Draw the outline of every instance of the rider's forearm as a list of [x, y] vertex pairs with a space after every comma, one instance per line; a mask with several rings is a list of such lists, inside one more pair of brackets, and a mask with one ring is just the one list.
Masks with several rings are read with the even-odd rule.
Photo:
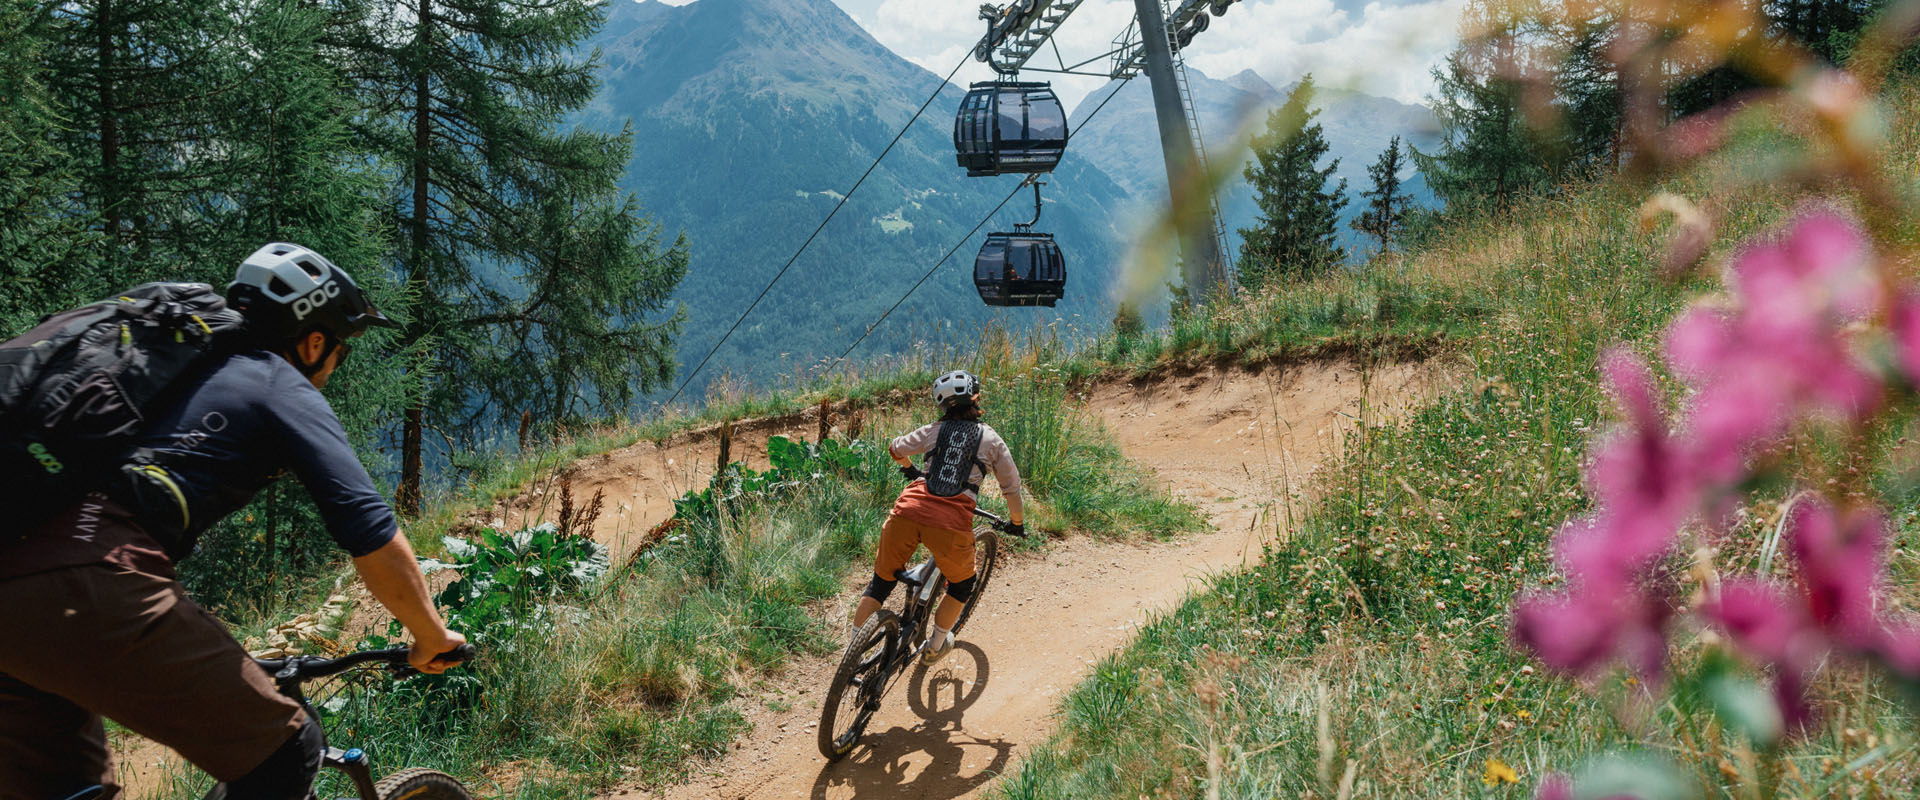
[[397, 531], [392, 540], [377, 550], [353, 560], [355, 568], [374, 597], [394, 615], [418, 643], [431, 647], [448, 640], [448, 630], [432, 603], [422, 574], [408, 540]]
[[1023, 492], [1017, 491], [1004, 496], [1008, 509], [1008, 520], [1015, 524], [1024, 524], [1023, 499]]
[[911, 466], [912, 462], [906, 457], [899, 454], [889, 447], [889, 455], [895, 463], [903, 467]]

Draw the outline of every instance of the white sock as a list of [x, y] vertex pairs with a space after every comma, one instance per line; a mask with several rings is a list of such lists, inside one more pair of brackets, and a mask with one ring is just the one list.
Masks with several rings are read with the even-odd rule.
[[929, 644], [937, 648], [944, 646], [951, 634], [950, 630], [939, 628], [936, 624], [929, 639]]

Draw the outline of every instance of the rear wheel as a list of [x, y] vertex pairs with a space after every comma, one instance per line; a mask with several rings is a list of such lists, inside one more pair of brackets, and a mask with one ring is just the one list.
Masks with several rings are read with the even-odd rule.
[[884, 690], [888, 669], [900, 644], [899, 623], [895, 613], [881, 608], [854, 634], [832, 680], [824, 702], [818, 732], [818, 745], [821, 753], [830, 761], [836, 761], [846, 756], [856, 745], [866, 725], [878, 708], [881, 694]]
[[386, 777], [376, 784], [376, 790], [380, 800], [472, 800], [472, 796], [457, 779], [442, 772], [420, 768], [406, 768]]
[[975, 582], [971, 596], [965, 604], [953, 628], [955, 635], [966, 625], [972, 615], [989, 583], [997, 561], [997, 533], [991, 528], [982, 527], [975, 530]]

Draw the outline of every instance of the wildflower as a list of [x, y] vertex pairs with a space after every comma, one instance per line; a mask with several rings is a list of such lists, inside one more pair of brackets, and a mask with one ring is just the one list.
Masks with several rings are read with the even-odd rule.
[[1535, 800], [1574, 800], [1574, 795], [1572, 782], [1565, 774], [1553, 773], [1543, 778], [1536, 790]]
[[1873, 599], [1883, 580], [1883, 554], [1887, 538], [1884, 518], [1873, 509], [1858, 509], [1842, 516], [1823, 498], [1816, 496], [1796, 504], [1789, 512], [1784, 533], [1788, 551], [1797, 564], [1797, 593], [1770, 581], [1755, 579], [1730, 580], [1722, 586], [1719, 598], [1702, 609], [1707, 618], [1730, 635], [1742, 649], [1776, 668], [1775, 699], [1789, 727], [1801, 728], [1812, 719], [1805, 686], [1819, 661], [1835, 650], [1871, 657], [1902, 677], [1920, 676], [1920, 626], [1878, 618]]
[[1519, 776], [1513, 768], [1498, 759], [1490, 758], [1486, 760], [1486, 768], [1481, 781], [1488, 786], [1497, 786], [1503, 784], [1513, 784], [1519, 782]]
[[1865, 318], [1875, 307], [1881, 292], [1864, 233], [1851, 221], [1828, 209], [1802, 212], [1782, 239], [1749, 247], [1735, 258], [1729, 277], [1738, 306], [1732, 311], [1699, 306], [1683, 315], [1667, 332], [1668, 362], [1700, 390], [1686, 429], [1697, 445], [1698, 467], [1716, 481], [1730, 482], [1738, 478], [1748, 449], [1783, 434], [1796, 409], [1825, 410], [1855, 419], [1874, 408], [1879, 382], [1852, 356], [1843, 330], [1847, 324]]

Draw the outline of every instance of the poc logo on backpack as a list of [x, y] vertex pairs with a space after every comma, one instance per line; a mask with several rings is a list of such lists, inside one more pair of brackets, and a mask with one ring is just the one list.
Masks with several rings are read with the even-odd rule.
[[328, 282], [317, 288], [307, 295], [296, 300], [291, 306], [296, 320], [304, 320], [310, 313], [330, 300], [339, 296], [341, 291], [338, 281], [329, 280]]

